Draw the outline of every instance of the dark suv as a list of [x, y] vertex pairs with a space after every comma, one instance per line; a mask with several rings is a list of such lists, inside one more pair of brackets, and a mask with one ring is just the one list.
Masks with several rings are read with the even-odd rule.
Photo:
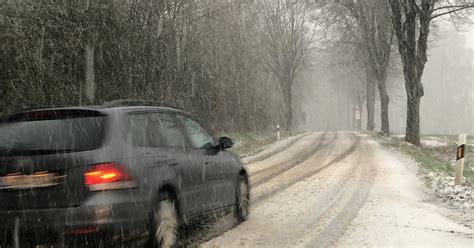
[[0, 125], [0, 247], [19, 246], [34, 243], [38, 244], [62, 241], [68, 243], [90, 237], [103, 242], [148, 234], [150, 243], [159, 247], [169, 247], [176, 243], [178, 236], [178, 228], [191, 223], [199, 217], [221, 209], [234, 209], [235, 217], [241, 222], [247, 218], [249, 193], [247, 174], [238, 156], [224, 150], [232, 146], [232, 141], [224, 136], [216, 143], [205, 129], [185, 113], [173, 108], [121, 101], [101, 106], [85, 107], [50, 108], [17, 112], [2, 118]]

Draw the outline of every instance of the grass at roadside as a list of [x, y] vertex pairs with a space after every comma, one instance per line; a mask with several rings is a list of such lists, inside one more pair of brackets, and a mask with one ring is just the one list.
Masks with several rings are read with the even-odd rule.
[[404, 137], [400, 135], [395, 135], [390, 138], [377, 137], [377, 139], [382, 145], [393, 148], [413, 158], [419, 165], [420, 176], [431, 191], [452, 207], [467, 211], [474, 208], [474, 196], [472, 193], [474, 189], [474, 144], [472, 140], [473, 137], [468, 137], [467, 148], [465, 156], [464, 179], [462, 185], [454, 185], [454, 171], [457, 136], [423, 135], [421, 141], [423, 147], [417, 147], [403, 141]]
[[[450, 175], [454, 175], [454, 167], [457, 136], [435, 135], [427, 135], [422, 137], [423, 147], [417, 147], [403, 141], [403, 137], [397, 136], [389, 138], [384, 138], [378, 137], [379, 142], [383, 145], [394, 148], [411, 157], [424, 169], [430, 171], [447, 173]], [[473, 137], [468, 137], [468, 144], [466, 148], [464, 172], [464, 176], [469, 184], [474, 183], [474, 146], [469, 144]]]
[[244, 156], [252, 152], [258, 151], [262, 149], [263, 147], [276, 141], [276, 136], [275, 132], [271, 131], [263, 130], [265, 131], [252, 131], [234, 132], [230, 132], [222, 133], [221, 136], [226, 136], [231, 138], [234, 142], [234, 147], [230, 150], [238, 154]]

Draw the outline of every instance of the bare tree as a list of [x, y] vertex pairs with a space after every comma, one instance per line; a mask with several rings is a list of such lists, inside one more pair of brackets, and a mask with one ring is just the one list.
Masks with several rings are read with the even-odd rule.
[[368, 62], [366, 62], [365, 70], [366, 80], [366, 98], [367, 120], [367, 127], [366, 127], [368, 131], [373, 131], [375, 128], [375, 95], [376, 81], [373, 72], [368, 65]]
[[313, 37], [312, 29], [309, 20], [311, 8], [308, 2], [303, 0], [289, 1], [291, 0], [256, 0], [259, 22], [255, 24], [260, 27], [262, 43], [266, 53], [265, 60], [268, 67], [279, 80], [281, 90], [286, 107], [286, 128], [290, 132], [293, 118], [292, 103], [292, 86], [303, 64]]
[[[389, 135], [389, 96], [387, 90], [387, 73], [390, 62], [391, 55], [391, 51], [394, 35], [393, 29], [390, 24], [389, 7], [385, 2], [377, 0], [353, 1], [355, 0], [341, 0], [340, 3], [345, 9], [341, 15], [349, 14], [350, 18], [354, 19], [357, 30], [356, 36], [359, 40], [359, 45], [364, 48], [368, 70], [367, 72], [369, 81], [372, 75], [377, 83], [380, 98], [381, 108], [381, 130], [384, 135]], [[373, 129], [370, 121], [368, 121], [368, 130]], [[371, 97], [371, 92], [366, 96]], [[371, 85], [367, 85], [369, 91]], [[373, 102], [371, 98], [369, 102]]]
[[372, 131], [375, 129], [375, 120], [374, 116], [375, 104], [375, 95], [376, 87], [378, 87], [381, 106], [381, 130], [385, 135], [389, 135], [389, 97], [386, 84], [388, 68], [391, 60], [392, 45], [394, 38], [394, 33], [390, 23], [389, 8], [383, 1], [373, 0], [358, 1], [352, 0], [339, 0], [326, 4], [325, 8], [326, 16], [325, 22], [335, 31], [329, 33], [336, 33], [336, 42], [338, 46], [346, 46], [349, 50], [356, 46], [359, 51], [358, 55], [364, 58], [366, 81], [365, 88], [366, 92], [367, 118], [367, 130]]
[[424, 94], [423, 87], [421, 80], [427, 59], [428, 40], [432, 21], [436, 18], [448, 15], [455, 19], [464, 18], [461, 14], [472, 13], [472, 8], [474, 8], [474, 4], [472, 0], [403, 0], [387, 0], [391, 10], [391, 17], [394, 30], [397, 38], [399, 51], [402, 61], [405, 80], [405, 85], [407, 96], [407, 108], [406, 141], [413, 144], [420, 146], [420, 103], [421, 99]]

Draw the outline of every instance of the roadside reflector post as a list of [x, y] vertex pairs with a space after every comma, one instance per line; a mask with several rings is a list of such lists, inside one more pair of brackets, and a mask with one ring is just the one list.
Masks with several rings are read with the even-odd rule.
[[463, 173], [464, 159], [466, 143], [466, 134], [461, 134], [459, 136], [456, 154], [455, 176], [455, 185], [459, 185], [462, 183]]
[[355, 125], [354, 125], [356, 129], [361, 129], [361, 121], [360, 123], [361, 115], [361, 111], [360, 113], [359, 108], [360, 107], [356, 106], [355, 117], [356, 122]]
[[280, 135], [280, 127], [278, 123], [276, 127], [277, 127], [277, 140], [280, 140], [281, 136]]

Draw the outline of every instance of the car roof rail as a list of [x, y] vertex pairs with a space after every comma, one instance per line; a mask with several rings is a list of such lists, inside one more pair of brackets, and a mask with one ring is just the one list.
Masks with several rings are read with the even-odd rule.
[[151, 100], [131, 99], [121, 99], [119, 100], [109, 101], [102, 104], [102, 106], [111, 108], [112, 107], [116, 107], [135, 106], [150, 106], [163, 107], [177, 109], [175, 106], [165, 103], [157, 101]]
[[13, 112], [23, 112], [37, 110], [53, 108], [56, 108], [60, 106], [50, 105], [43, 105], [41, 106], [19, 106], [15, 108]]

